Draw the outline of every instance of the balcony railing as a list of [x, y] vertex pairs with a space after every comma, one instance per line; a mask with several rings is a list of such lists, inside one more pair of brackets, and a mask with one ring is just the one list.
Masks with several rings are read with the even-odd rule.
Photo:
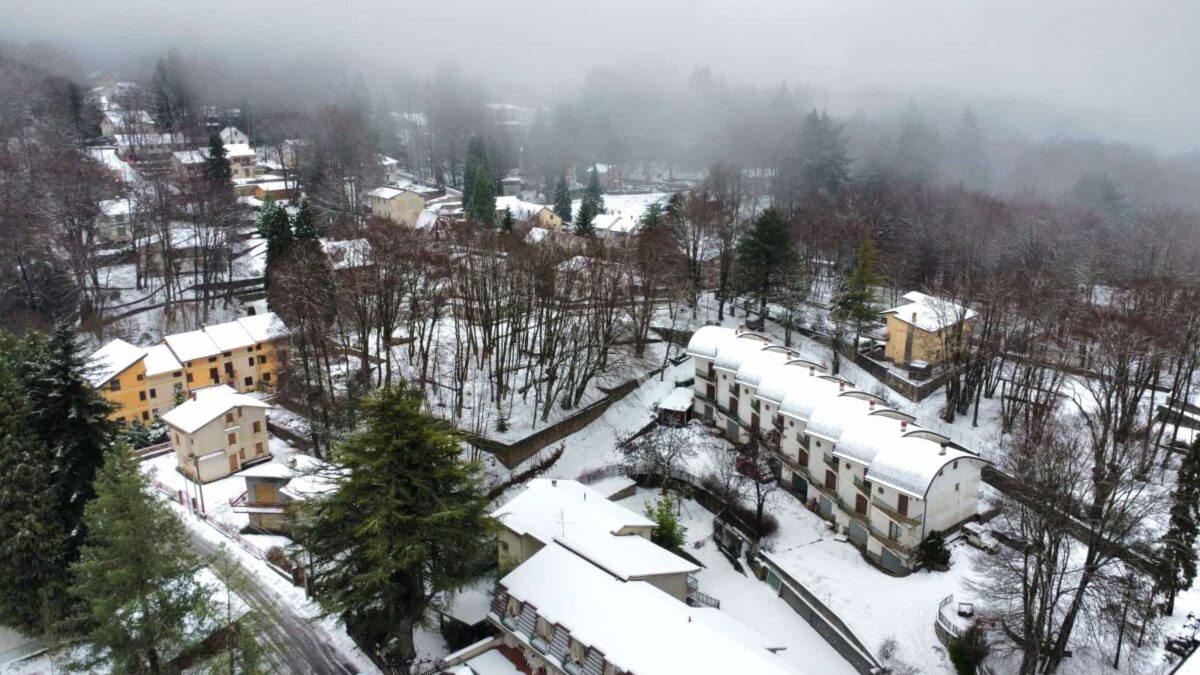
[[871, 497], [871, 486], [869, 482], [865, 481], [862, 477], [855, 475], [853, 478], [853, 482], [856, 488], [857, 488], [867, 496]]
[[782, 434], [784, 431], [784, 422], [782, 416], [777, 415], [773, 418], [772, 423], [773, 427]]
[[751, 399], [750, 407], [752, 411], [757, 413], [760, 412], [761, 405], [760, 401], [756, 398]]
[[907, 556], [911, 554], [915, 548], [913, 545], [907, 544], [893, 537], [888, 533], [881, 530], [875, 526], [871, 524], [870, 529], [871, 534], [881, 541], [887, 547]]
[[695, 377], [706, 380], [706, 381], [715, 382], [715, 370], [711, 368], [706, 369], [697, 367], [699, 368], [695, 368]]
[[830, 454], [823, 454], [822, 459], [825, 464], [836, 470], [839, 466], [838, 460]]
[[895, 522], [903, 526], [911, 528], [921, 523], [922, 519], [921, 514], [911, 515], [905, 515], [900, 513], [896, 508], [877, 497], [872, 497], [872, 506], [878, 509]]

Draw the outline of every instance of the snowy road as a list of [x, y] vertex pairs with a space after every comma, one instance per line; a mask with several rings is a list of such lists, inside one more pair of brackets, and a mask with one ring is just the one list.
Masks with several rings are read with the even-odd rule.
[[[307, 619], [296, 614], [288, 605], [272, 597], [271, 593], [256, 584], [251, 583], [248, 590], [242, 593], [243, 599], [257, 612], [263, 628], [263, 637], [268, 644], [269, 656], [276, 666], [277, 672], [304, 674], [324, 674], [329, 673], [354, 674], [359, 672], [353, 660], [340, 653], [320, 628]], [[194, 551], [202, 557], [209, 557], [217, 552], [217, 546], [189, 528], [190, 543]], [[254, 572], [243, 567], [243, 571], [252, 581], [256, 579]]]

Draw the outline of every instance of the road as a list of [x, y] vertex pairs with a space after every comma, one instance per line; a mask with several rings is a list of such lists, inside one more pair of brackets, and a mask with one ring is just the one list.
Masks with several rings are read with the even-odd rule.
[[[270, 659], [275, 663], [278, 672], [301, 674], [334, 674], [351, 675], [359, 672], [353, 661], [342, 654], [332, 645], [322, 630], [304, 617], [298, 615], [286, 604], [275, 599], [270, 591], [252, 583], [249, 588], [239, 595], [258, 613]], [[192, 549], [202, 557], [208, 557], [216, 553], [218, 547], [205, 539], [189, 527], [188, 531]], [[250, 580], [254, 581], [257, 577], [254, 570], [247, 569], [238, 557], [233, 556]]]

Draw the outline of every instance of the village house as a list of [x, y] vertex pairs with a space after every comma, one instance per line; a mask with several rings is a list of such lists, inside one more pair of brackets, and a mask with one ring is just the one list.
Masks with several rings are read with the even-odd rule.
[[506, 210], [512, 213], [515, 222], [560, 233], [563, 231], [563, 220], [548, 206], [522, 200], [515, 196], [502, 196], [496, 198], [496, 216], [497, 222], [501, 222]]
[[283, 180], [266, 181], [253, 184], [253, 195], [256, 199], [265, 201], [268, 197], [277, 201], [282, 201], [290, 199], [290, 191], [288, 182]]
[[125, 134], [119, 133], [113, 135], [117, 156], [125, 161], [154, 161], [168, 158], [175, 149], [185, 145], [186, 140], [182, 134], [176, 133], [143, 133]]
[[636, 233], [641, 224], [634, 218], [620, 214], [601, 213], [594, 216], [592, 223], [593, 230], [597, 236], [606, 239], [620, 241], [631, 235]]
[[[783, 648], [716, 608], [688, 606], [648, 582], [618, 577], [588, 555], [557, 541], [550, 543], [498, 582], [487, 618], [501, 633], [500, 644], [492, 648], [510, 661], [516, 661], [519, 672], [542, 672], [557, 675], [619, 675], [633, 673], [648, 675], [753, 673], [757, 675], [792, 674], [801, 672], [776, 655]], [[613, 537], [609, 539], [632, 539], [637, 537]]]
[[234, 144], [240, 144], [249, 145], [250, 141], [248, 135], [236, 127], [232, 126], [226, 126], [220, 132], [219, 136], [223, 143], [227, 145]]
[[312, 155], [312, 147], [310, 142], [304, 139], [290, 139], [282, 142], [280, 147], [279, 158], [284, 169], [288, 171], [296, 171], [306, 166]]
[[328, 492], [334, 487], [331, 465], [311, 456], [298, 454], [283, 462], [269, 462], [256, 465], [239, 473], [246, 483], [246, 491], [232, 502], [233, 512], [246, 513], [251, 528], [269, 533], [286, 535], [290, 534], [291, 524], [288, 511], [291, 505]]
[[946, 347], [962, 343], [956, 333], [960, 328], [964, 337], [970, 333], [976, 315], [975, 311], [948, 300], [913, 291], [901, 297], [907, 302], [880, 313], [886, 317], [886, 329], [887, 335], [884, 356], [887, 360], [902, 366], [916, 362], [934, 365], [947, 360], [951, 355], [946, 353]]
[[187, 401], [163, 415], [162, 420], [166, 423], [171, 444], [180, 470], [194, 481], [206, 483], [223, 478], [253, 463], [270, 460], [266, 412], [271, 406], [256, 398], [239, 393], [224, 384], [191, 391]]
[[119, 339], [112, 340], [92, 355], [90, 362], [92, 367], [91, 382], [116, 407], [110, 417], [119, 423], [138, 421], [147, 423], [173, 409], [178, 399], [197, 389], [223, 383], [242, 392], [271, 390], [278, 379], [278, 373], [287, 360], [288, 342], [286, 328], [274, 313], [264, 313], [206, 327], [200, 330], [166, 336], [162, 343], [148, 348], [137, 347]]
[[125, 198], [114, 199], [106, 200], [99, 203], [100, 214], [97, 220], [95, 230], [98, 243], [105, 245], [126, 246], [132, 241], [131, 221], [132, 209], [132, 202]]
[[149, 113], [143, 110], [122, 110], [115, 108], [104, 110], [100, 123], [100, 129], [103, 136], [112, 138], [119, 134], [143, 134], [153, 132], [155, 128], [155, 123]]
[[523, 187], [523, 180], [521, 176], [517, 175], [509, 175], [501, 180], [501, 196], [515, 196], [519, 195]]
[[761, 438], [777, 462], [776, 479], [839, 530], [873, 562], [893, 574], [910, 573], [917, 564], [916, 549], [931, 531], [949, 532], [976, 518], [980, 480], [985, 460], [934, 431], [920, 427], [911, 415], [885, 407], [873, 394], [855, 389], [845, 380], [825, 374], [823, 365], [797, 358], [790, 351], [755, 333], [708, 325], [695, 332], [687, 348], [695, 363], [695, 414], [722, 429], [730, 440], [738, 444]]
[[654, 544], [649, 539], [655, 523], [607, 499], [599, 492], [577, 481], [561, 479], [536, 479], [529, 482], [525, 490], [490, 515], [499, 525], [498, 556], [501, 566], [523, 563], [553, 541], [587, 558], [618, 578], [645, 581], [680, 601], [686, 600], [689, 592], [689, 576], [698, 571], [698, 566]]
[[[235, 180], [249, 179], [254, 176], [256, 153], [249, 145], [225, 143], [224, 147], [231, 172], [231, 178]], [[208, 148], [194, 150], [175, 151], [172, 155], [172, 162], [177, 174], [185, 178], [195, 178], [201, 174], [208, 157]]]
[[388, 187], [379, 187], [367, 192], [368, 203], [371, 215], [389, 220], [395, 223], [415, 227], [422, 212], [425, 208], [427, 200], [425, 196], [413, 190]]
[[399, 162], [395, 159], [382, 154], [375, 155], [381, 171], [382, 178], [385, 184], [393, 184], [399, 182]]

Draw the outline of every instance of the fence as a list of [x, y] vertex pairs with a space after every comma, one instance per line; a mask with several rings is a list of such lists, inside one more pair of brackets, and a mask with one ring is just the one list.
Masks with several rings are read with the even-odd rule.
[[766, 554], [760, 552], [757, 559], [767, 568], [767, 582], [792, 609], [808, 622], [826, 642], [830, 645], [862, 675], [871, 675], [882, 671], [882, 665], [836, 614], [814, 596], [806, 587], [785, 571]]

